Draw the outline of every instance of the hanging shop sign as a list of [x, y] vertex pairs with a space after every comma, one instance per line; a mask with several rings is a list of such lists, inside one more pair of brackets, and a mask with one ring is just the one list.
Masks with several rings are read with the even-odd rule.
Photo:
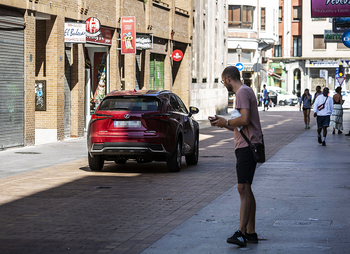
[[174, 50], [172, 54], [172, 59], [177, 62], [182, 60], [183, 56], [183, 52], [180, 50]]
[[348, 59], [340, 59], [342, 60], [306, 60], [305, 63], [305, 67], [308, 68], [321, 68], [319, 67], [326, 68], [335, 68], [339, 67], [339, 61], [340, 61], [343, 66], [346, 67], [350, 67], [350, 60]]
[[136, 52], [136, 42], [135, 44], [136, 38], [136, 18], [134, 17], [122, 17], [121, 20], [121, 54], [135, 54]]
[[85, 43], [86, 41], [86, 27], [85, 23], [65, 23], [64, 40], [69, 43]]
[[85, 21], [86, 25], [86, 35], [89, 36], [96, 36], [100, 34], [101, 25], [100, 21], [96, 18], [94, 17], [90, 17]]
[[86, 42], [87, 42], [104, 45], [111, 45], [112, 43], [112, 30], [107, 28], [103, 28], [103, 26], [100, 30], [100, 34], [96, 36], [87, 36], [86, 38]]
[[331, 30], [324, 30], [324, 43], [341, 43], [342, 41], [342, 35], [344, 34], [340, 33], [335, 33]]
[[137, 33], [136, 36], [136, 48], [139, 50], [152, 49], [153, 47], [153, 34], [143, 34]]
[[314, 18], [318, 18], [337, 17], [350, 17], [350, 0], [311, 0], [311, 17]]
[[350, 18], [348, 17], [344, 17], [340, 18], [333, 18], [332, 21], [332, 31], [335, 33], [343, 33], [347, 30], [350, 29]]

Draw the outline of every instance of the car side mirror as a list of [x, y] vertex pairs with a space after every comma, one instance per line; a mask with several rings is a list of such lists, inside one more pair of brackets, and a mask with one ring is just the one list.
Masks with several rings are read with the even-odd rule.
[[196, 114], [199, 112], [199, 109], [195, 107], [191, 106], [189, 108], [190, 113], [189, 116], [193, 116], [191, 115]]

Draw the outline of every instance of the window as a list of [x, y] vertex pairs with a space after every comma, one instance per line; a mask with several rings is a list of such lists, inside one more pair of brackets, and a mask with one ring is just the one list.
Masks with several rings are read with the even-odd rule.
[[337, 49], [350, 49], [347, 47], [342, 43], [337, 43]]
[[229, 26], [230, 28], [245, 29], [253, 29], [253, 25], [254, 7], [252, 6], [231, 5], [230, 5], [229, 7], [228, 14]]
[[266, 30], [266, 9], [267, 8], [263, 7], [261, 9], [261, 30], [264, 31]]
[[326, 49], [326, 44], [324, 42], [324, 35], [313, 35], [314, 50], [315, 49]]
[[279, 44], [274, 46], [274, 57], [282, 57], [282, 36], [279, 36]]
[[279, 8], [279, 12], [278, 21], [281, 22], [282, 22], [283, 18], [283, 10], [281, 6]]
[[300, 57], [301, 55], [301, 36], [293, 36], [293, 56], [296, 57]]
[[294, 6], [293, 9], [293, 21], [301, 21], [301, 6]]

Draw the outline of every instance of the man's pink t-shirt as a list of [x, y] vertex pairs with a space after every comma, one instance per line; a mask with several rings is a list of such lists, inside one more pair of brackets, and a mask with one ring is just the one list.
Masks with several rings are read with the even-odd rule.
[[[237, 90], [236, 95], [235, 107], [239, 112], [241, 108], [242, 109], [250, 109], [250, 123], [243, 127], [243, 132], [247, 137], [253, 144], [262, 143], [262, 133], [259, 116], [257, 102], [255, 95], [252, 89], [244, 84]], [[235, 127], [234, 131], [234, 135], [235, 149], [247, 147], [248, 145], [244, 138], [242, 136], [240, 132]]]

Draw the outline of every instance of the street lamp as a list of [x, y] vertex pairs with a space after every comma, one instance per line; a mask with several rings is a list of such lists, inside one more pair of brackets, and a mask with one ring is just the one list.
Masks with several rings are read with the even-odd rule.
[[236, 51], [238, 55], [238, 62], [240, 62], [240, 59], [242, 51], [242, 48], [239, 43], [236, 48]]

